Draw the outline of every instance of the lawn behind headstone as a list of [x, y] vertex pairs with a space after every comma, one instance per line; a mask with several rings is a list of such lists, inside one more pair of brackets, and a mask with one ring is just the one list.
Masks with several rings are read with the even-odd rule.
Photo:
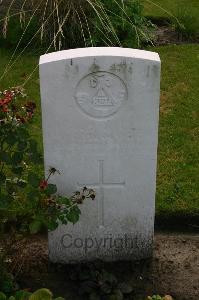
[[[199, 45], [182, 45], [178, 46], [150, 47], [149, 51], [154, 51], [159, 53], [162, 61], [161, 103], [160, 108], [159, 147], [158, 154], [158, 168], [157, 185], [156, 208], [156, 214], [160, 216], [194, 216], [199, 215], [199, 174], [198, 170], [199, 162], [198, 152], [199, 148], [199, 114], [198, 110], [199, 104], [198, 96], [199, 92], [198, 77]], [[26, 80], [38, 62], [39, 58], [37, 54], [27, 54], [22, 56], [7, 74], [0, 83], [0, 90], [13, 86], [21, 84]], [[32, 100], [36, 100], [38, 112], [34, 122], [34, 133], [41, 142], [41, 121], [40, 108], [39, 85], [38, 72], [36, 71], [26, 86], [26, 90]], [[6, 50], [0, 49], [0, 57], [1, 70], [3, 70], [8, 62], [11, 54]]]
[[198, 96], [199, 92], [198, 77], [199, 49], [199, 45], [186, 45], [182, 46], [171, 46], [156, 48], [156, 51], [159, 52], [162, 62], [162, 73], [160, 111], [159, 144], [158, 159], [157, 195], [156, 204], [156, 214], [179, 215], [183, 216], [190, 215], [195, 215], [199, 213], [199, 174], [198, 170], [199, 164], [199, 158], [198, 154], [199, 146], [199, 103]]
[[194, 13], [199, 11], [199, 4], [198, 0], [188, 0], [190, 1], [184, 0], [142, 0], [142, 2], [144, 6], [144, 12], [145, 16], [149, 17], [158, 18], [163, 18], [168, 17], [168, 18], [172, 15], [176, 16], [180, 10], [187, 11]]

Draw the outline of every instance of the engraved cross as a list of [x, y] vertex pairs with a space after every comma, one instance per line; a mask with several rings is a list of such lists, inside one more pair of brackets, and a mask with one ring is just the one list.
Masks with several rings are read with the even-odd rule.
[[104, 199], [105, 201], [104, 192], [104, 188], [109, 187], [118, 188], [123, 188], [125, 185], [125, 181], [116, 183], [118, 182], [112, 183], [104, 182], [104, 162], [103, 160], [99, 160], [99, 182], [97, 183], [78, 183], [79, 187], [83, 187], [86, 186], [92, 188], [99, 188], [99, 192], [98, 211], [98, 222], [99, 226], [104, 226]]

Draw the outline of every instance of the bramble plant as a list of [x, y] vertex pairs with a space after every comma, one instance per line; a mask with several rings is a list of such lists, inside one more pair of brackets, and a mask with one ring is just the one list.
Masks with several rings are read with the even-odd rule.
[[[37, 143], [30, 133], [30, 126], [35, 113], [36, 107], [35, 103], [29, 100], [23, 89], [18, 87], [0, 92], [0, 228], [2, 235], [0, 251], [0, 291], [0, 299], [7, 299], [3, 292], [10, 295], [15, 289], [15, 280], [8, 270], [7, 265], [9, 254], [11, 250], [11, 246], [16, 240], [19, 232], [26, 233], [36, 233], [43, 228], [54, 230], [60, 223], [65, 224], [69, 222], [75, 223], [79, 220], [80, 212], [79, 205], [87, 198], [95, 199], [95, 192], [91, 189], [84, 187], [81, 191], [75, 192], [73, 196], [69, 198], [57, 194], [57, 187], [49, 182], [51, 177], [57, 172], [59, 173], [55, 168], [51, 167], [47, 178], [42, 180], [39, 170], [43, 161], [42, 157], [38, 149]], [[52, 294], [44, 295], [44, 292], [40, 298], [40, 292], [35, 293], [29, 297], [22, 297], [17, 293], [16, 299], [52, 299]], [[9, 240], [4, 234], [5, 230], [10, 230]], [[15, 299], [12, 295], [9, 299]]]
[[[95, 199], [95, 191], [85, 188], [81, 192], [77, 192], [70, 198], [58, 195], [56, 185], [49, 183], [51, 176], [58, 172], [55, 168], [50, 168], [47, 179], [41, 179], [38, 169], [43, 160], [39, 152], [37, 143], [30, 133], [29, 127], [35, 112], [36, 106], [34, 102], [30, 101], [22, 88], [18, 87], [3, 91], [0, 95], [0, 212], [1, 228], [8, 224], [14, 224], [17, 230], [29, 231], [34, 234], [44, 227], [50, 230], [55, 230], [59, 223], [67, 224], [69, 222], [75, 223], [79, 220], [80, 210], [78, 205], [88, 198]], [[37, 171], [35, 170], [37, 165]]]

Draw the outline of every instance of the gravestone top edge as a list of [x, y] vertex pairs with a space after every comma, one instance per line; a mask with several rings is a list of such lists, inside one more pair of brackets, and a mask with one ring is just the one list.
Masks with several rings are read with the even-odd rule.
[[148, 51], [128, 48], [112, 47], [91, 47], [89, 48], [81, 48], [66, 50], [59, 51], [50, 53], [40, 56], [40, 61], [39, 63], [40, 65], [52, 62], [71, 59], [89, 57], [98, 57], [103, 56], [112, 57], [110, 56], [117, 57], [122, 57], [139, 59], [157, 61], [155, 62], [160, 63], [160, 58], [158, 54], [159, 53]]

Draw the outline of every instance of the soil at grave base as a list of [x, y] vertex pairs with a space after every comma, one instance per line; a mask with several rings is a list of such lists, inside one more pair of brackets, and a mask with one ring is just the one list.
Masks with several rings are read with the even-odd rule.
[[[146, 299], [146, 295], [159, 294], [169, 294], [173, 296], [175, 300], [199, 300], [199, 235], [195, 234], [161, 233], [156, 233], [154, 245], [154, 254], [153, 258], [146, 261], [134, 262], [102, 263], [103, 268], [115, 274], [119, 280], [127, 282], [134, 287], [134, 292], [125, 299]], [[50, 288], [56, 296], [61, 296], [68, 300], [83, 300], [83, 296], [78, 296], [79, 283], [71, 280], [70, 275], [75, 266], [64, 266], [49, 264], [48, 260], [47, 237], [35, 236], [19, 242], [13, 245], [12, 264], [12, 268], [17, 276], [18, 282], [22, 288], [30, 288], [34, 289], [44, 287]]]

